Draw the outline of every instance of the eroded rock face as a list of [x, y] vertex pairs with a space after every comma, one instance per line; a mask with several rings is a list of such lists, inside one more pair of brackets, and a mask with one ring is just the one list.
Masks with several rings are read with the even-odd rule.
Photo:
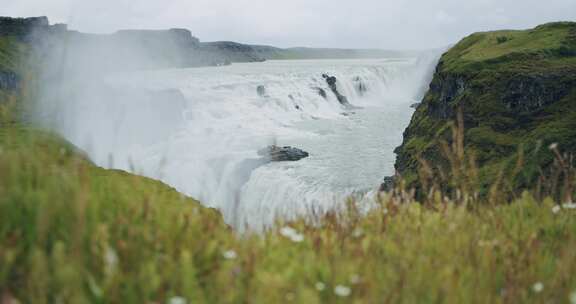
[[[572, 63], [576, 55], [576, 22], [567, 22], [544, 25], [531, 30], [515, 32], [531, 43], [507, 48], [504, 52], [492, 33], [477, 33], [466, 38], [443, 55], [437, 67], [428, 91], [415, 112], [408, 127], [405, 131], [402, 145], [394, 151], [397, 155], [395, 169], [407, 182], [409, 186], [418, 187], [420, 160], [425, 160], [442, 171], [450, 170], [439, 142], [453, 142], [452, 127], [462, 113], [464, 150], [472, 152], [479, 171], [481, 191], [488, 191], [494, 177], [494, 172], [514, 168], [519, 149], [523, 151], [521, 172], [508, 173], [517, 175], [511, 187], [520, 190], [534, 186], [540, 174], [551, 162], [550, 151], [538, 148], [556, 143], [566, 152], [576, 151], [576, 66]], [[535, 42], [543, 37], [552, 37], [558, 41], [557, 46], [552, 46], [544, 40]]]
[[10, 36], [22, 38], [26, 36], [34, 29], [40, 27], [49, 27], [49, 22], [47, 17], [22, 18], [0, 17], [0, 36]]
[[281, 147], [273, 145], [258, 151], [258, 155], [262, 156], [274, 162], [289, 161], [298, 161], [304, 158], [309, 157], [309, 153], [297, 148], [292, 147], [288, 146]]
[[527, 112], [535, 111], [562, 99], [576, 86], [576, 79], [567, 79], [567, 75], [560, 73], [550, 74], [520, 75], [509, 80], [503, 100], [507, 108], [514, 111]]
[[429, 96], [433, 96], [435, 97], [428, 102], [428, 114], [437, 119], [447, 119], [454, 116], [454, 112], [453, 103], [465, 92], [467, 85], [467, 81], [465, 77], [457, 74], [440, 73], [433, 79], [429, 89]]

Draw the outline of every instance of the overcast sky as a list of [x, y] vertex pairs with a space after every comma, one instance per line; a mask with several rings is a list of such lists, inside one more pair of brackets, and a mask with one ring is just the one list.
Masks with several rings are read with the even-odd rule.
[[297, 46], [365, 48], [411, 49], [440, 47], [453, 43], [469, 33], [486, 30], [528, 28], [545, 22], [563, 20], [576, 20], [576, 0], [344, 0], [133, 0], [1, 0], [0, 15], [9, 16], [31, 16], [46, 15], [54, 22], [63, 22], [80, 31], [104, 33], [126, 28], [155, 29], [176, 27], [187, 28], [203, 41], [224, 40], [273, 45], [282, 47]]

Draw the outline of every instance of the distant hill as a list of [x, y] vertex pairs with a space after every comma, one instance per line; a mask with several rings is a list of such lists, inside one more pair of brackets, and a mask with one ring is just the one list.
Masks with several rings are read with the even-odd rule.
[[271, 46], [243, 44], [235, 42], [223, 41], [200, 43], [200, 49], [208, 56], [214, 60], [224, 60], [228, 62], [255, 62], [267, 60], [311, 59], [368, 59], [372, 58], [409, 57], [416, 56], [421, 53], [417, 51], [398, 51], [374, 49], [342, 49], [320, 48], [295, 47], [293, 48], [280, 48]]
[[211, 66], [224, 65], [236, 62], [259, 62], [267, 60], [298, 59], [341, 59], [366, 58], [404, 57], [417, 55], [417, 52], [390, 51], [373, 49], [369, 50], [314, 48], [279, 48], [271, 46], [245, 44], [228, 41], [202, 42], [186, 29], [150, 30], [121, 30], [112, 34], [92, 34], [69, 30], [65, 24], [50, 25], [47, 17], [23, 18], [0, 17], [0, 36], [4, 39], [13, 39], [28, 44], [33, 44], [43, 50], [44, 55], [52, 56], [47, 60], [54, 62], [65, 57], [71, 62], [71, 66], [82, 65], [92, 71], [98, 70]]

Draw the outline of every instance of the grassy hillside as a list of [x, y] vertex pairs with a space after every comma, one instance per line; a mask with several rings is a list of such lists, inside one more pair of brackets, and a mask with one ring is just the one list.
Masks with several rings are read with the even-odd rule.
[[[421, 203], [414, 202], [400, 187], [392, 194], [382, 196], [372, 211], [361, 215], [351, 202], [345, 214], [324, 216], [315, 226], [302, 221], [283, 223], [261, 235], [238, 235], [223, 224], [219, 213], [183, 196], [162, 183], [123, 172], [95, 167], [81, 152], [57, 136], [17, 122], [23, 96], [15, 94], [0, 100], [0, 302], [9, 303], [399, 303], [576, 303], [576, 204], [559, 205], [550, 199], [534, 199], [529, 193], [500, 206], [491, 200], [479, 202], [463, 199], [466, 194], [449, 201], [447, 193], [439, 193]], [[457, 154], [460, 160], [465, 157], [461, 140], [450, 155]]]
[[464, 39], [442, 56], [429, 91], [405, 132], [403, 145], [398, 150], [397, 170], [412, 184], [419, 179], [418, 168], [422, 159], [438, 164], [441, 160], [441, 141], [451, 142], [451, 127], [461, 111], [464, 128], [465, 149], [473, 154], [479, 167], [480, 183], [484, 194], [501, 173], [508, 180], [510, 189], [519, 189], [536, 186], [542, 169], [550, 165], [553, 158], [547, 147], [554, 143], [558, 144], [561, 152], [576, 152], [576, 23], [565, 22], [548, 24], [524, 31], [500, 31], [474, 34]]
[[61, 302], [66, 303], [351, 303], [429, 303], [531, 303], [576, 301], [576, 210], [557, 207], [549, 200], [539, 202], [527, 196], [508, 206], [482, 208], [474, 212], [454, 203], [422, 205], [390, 197], [382, 199], [380, 205], [366, 216], [359, 216], [354, 208], [340, 217], [328, 216], [322, 220], [321, 228], [300, 222], [285, 224], [261, 236], [238, 236], [223, 225], [217, 212], [202, 207], [158, 182], [124, 173], [96, 168], [72, 147], [52, 135], [32, 129], [11, 126], [0, 129], [0, 293], [4, 300], [17, 299], [23, 303]]

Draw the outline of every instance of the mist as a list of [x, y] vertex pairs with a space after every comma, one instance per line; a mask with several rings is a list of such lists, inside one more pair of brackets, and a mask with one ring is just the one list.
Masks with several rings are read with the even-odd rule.
[[[383, 174], [393, 174], [394, 149], [401, 141], [401, 134], [411, 115], [410, 104], [420, 101], [441, 51], [418, 53], [409, 52], [357, 53], [339, 50], [307, 50], [298, 54], [315, 57], [329, 53], [367, 59], [320, 59], [243, 62], [221, 65], [222, 60], [247, 59], [205, 47], [186, 29], [121, 31], [113, 34], [87, 34], [67, 30], [64, 25], [43, 28], [33, 35], [36, 53], [32, 60], [42, 63], [37, 97], [32, 112], [32, 120], [40, 127], [54, 131], [82, 150], [99, 167], [123, 170], [161, 180], [179, 191], [221, 211], [227, 223], [240, 230], [269, 228], [278, 217], [289, 218], [323, 213], [340, 208], [349, 195], [364, 196], [378, 187]], [[311, 153], [312, 157], [296, 162], [273, 163], [257, 151], [275, 144], [301, 148]], [[220, 47], [242, 54], [248, 50], [226, 43]], [[329, 86], [325, 74], [336, 78], [336, 87]], [[388, 117], [386, 126], [380, 126], [383, 117]], [[356, 151], [361, 145], [366, 152], [360, 154]], [[346, 97], [345, 104], [338, 95]]]

